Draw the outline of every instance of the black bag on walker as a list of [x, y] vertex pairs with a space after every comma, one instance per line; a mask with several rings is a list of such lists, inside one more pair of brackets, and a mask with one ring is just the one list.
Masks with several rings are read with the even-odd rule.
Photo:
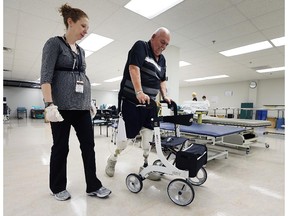
[[205, 145], [197, 144], [193, 144], [192, 146], [187, 149], [183, 151], [178, 151], [176, 154], [176, 167], [179, 169], [184, 170], [188, 170], [189, 172], [189, 177], [195, 177], [202, 166], [206, 164], [207, 162], [207, 148]]

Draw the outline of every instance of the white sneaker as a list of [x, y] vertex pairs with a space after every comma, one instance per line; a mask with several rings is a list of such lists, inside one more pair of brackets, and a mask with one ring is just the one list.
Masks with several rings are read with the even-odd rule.
[[107, 163], [105, 170], [106, 174], [110, 177], [113, 177], [115, 172], [115, 167], [117, 160], [117, 158], [113, 155], [112, 155], [108, 158]]
[[55, 197], [56, 200], [60, 201], [64, 201], [70, 199], [71, 197], [70, 193], [66, 190], [64, 190], [60, 192], [55, 194], [51, 194]]
[[[161, 180], [161, 174], [157, 172], [150, 172], [148, 175], [147, 179], [154, 181], [158, 181]], [[142, 165], [139, 170], [139, 174], [143, 169]]]
[[111, 190], [108, 189], [102, 186], [101, 188], [93, 192], [88, 193], [89, 196], [96, 196], [100, 198], [104, 198], [109, 196], [111, 194]]

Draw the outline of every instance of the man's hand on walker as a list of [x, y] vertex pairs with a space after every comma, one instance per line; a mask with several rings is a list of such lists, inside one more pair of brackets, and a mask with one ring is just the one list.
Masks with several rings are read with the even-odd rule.
[[146, 104], [144, 103], [150, 104], [150, 97], [142, 91], [140, 93], [136, 94], [136, 96], [140, 104]]
[[171, 100], [172, 101], [169, 97], [165, 96], [164, 98], [163, 96], [163, 100], [167, 102], [169, 104], [171, 104]]

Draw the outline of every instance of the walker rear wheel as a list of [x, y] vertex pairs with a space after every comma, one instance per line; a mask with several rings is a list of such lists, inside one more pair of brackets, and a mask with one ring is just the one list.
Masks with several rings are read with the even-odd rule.
[[164, 166], [164, 164], [160, 161], [162, 160], [158, 159], [154, 161], [153, 164], [154, 165], [160, 166]]
[[195, 186], [199, 186], [203, 184], [207, 179], [207, 172], [204, 167], [201, 167], [196, 176], [195, 177], [191, 177], [188, 179], [191, 184]]
[[[154, 161], [153, 164], [153, 165], [165, 167], [165, 165], [160, 161], [162, 160], [158, 159]], [[164, 173], [157, 172], [161, 175], [164, 175]]]
[[167, 192], [170, 199], [176, 204], [181, 206], [185, 206], [188, 205], [193, 201], [195, 194], [194, 190], [190, 182], [182, 179], [173, 179], [169, 184], [167, 188]]
[[133, 174], [129, 174], [126, 178], [126, 185], [129, 190], [134, 193], [137, 193], [141, 191], [143, 186], [143, 184], [141, 176], [140, 176], [136, 174], [132, 173]]

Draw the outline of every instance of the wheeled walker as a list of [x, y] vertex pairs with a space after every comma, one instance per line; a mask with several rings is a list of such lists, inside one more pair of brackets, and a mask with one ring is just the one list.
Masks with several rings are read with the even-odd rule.
[[[203, 165], [207, 163], [207, 149], [206, 145], [196, 144], [190, 144], [189, 147], [186, 147], [186, 143], [187, 143], [189, 139], [184, 137], [166, 136], [168, 137], [162, 137], [161, 143], [162, 147], [162, 151], [166, 151], [164, 152], [167, 153], [166, 159], [169, 161], [179, 169], [184, 170], [189, 170], [189, 179], [190, 183], [194, 186], [199, 186], [203, 184], [207, 179], [207, 172], [203, 166]], [[163, 166], [163, 165], [160, 159], [158, 159], [152, 164], [156, 165]]]
[[[191, 125], [193, 118], [193, 114], [183, 115], [177, 115], [177, 106], [175, 102], [171, 102], [174, 109], [174, 116], [170, 116], [156, 117], [156, 119], [152, 119], [154, 126], [154, 138], [157, 155], [160, 160], [156, 160], [153, 164], [146, 167], [138, 174], [132, 173], [127, 176], [126, 181], [126, 185], [129, 190], [134, 193], [137, 193], [141, 191], [143, 186], [143, 182], [148, 174], [152, 172], [157, 172], [163, 174], [174, 175], [178, 177], [173, 180], [168, 184], [167, 191], [168, 195], [172, 202], [178, 205], [183, 206], [189, 205], [194, 199], [195, 193], [192, 185], [191, 177], [195, 177], [200, 169], [204, 170], [205, 174], [204, 179], [201, 179], [200, 183], [194, 185], [199, 185], [206, 181], [207, 174], [204, 168], [202, 168], [202, 164], [198, 164], [196, 168], [193, 164], [188, 165], [185, 163], [190, 163], [191, 159], [195, 160], [195, 156], [192, 151], [192, 155], [187, 151], [180, 151], [176, 155], [176, 166], [172, 163], [167, 160], [163, 153], [162, 148], [160, 130], [160, 121], [166, 122], [170, 122], [176, 124], [187, 125]], [[207, 160], [207, 150], [206, 152], [196, 156], [196, 162], [202, 158], [201, 162], [206, 164]], [[205, 154], [206, 156], [206, 162], [205, 159]], [[194, 149], [190, 147], [189, 149]], [[181, 169], [177, 168], [180, 167]]]

